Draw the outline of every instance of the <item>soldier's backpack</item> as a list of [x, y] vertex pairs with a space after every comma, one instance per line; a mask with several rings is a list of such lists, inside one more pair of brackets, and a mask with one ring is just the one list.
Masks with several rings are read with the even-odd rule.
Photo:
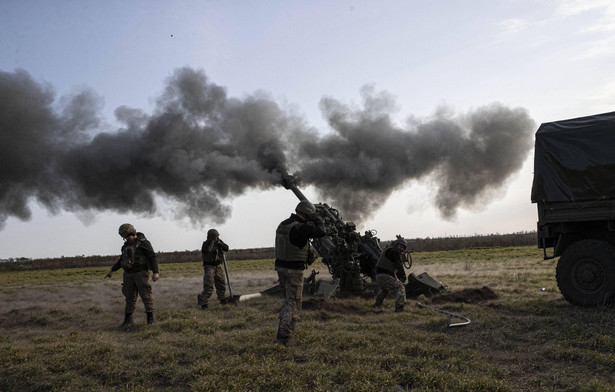
[[408, 282], [406, 285], [406, 298], [413, 298], [422, 294], [427, 297], [444, 292], [448, 291], [447, 286], [436, 280], [425, 272], [417, 276], [413, 273], [410, 273], [408, 277]]

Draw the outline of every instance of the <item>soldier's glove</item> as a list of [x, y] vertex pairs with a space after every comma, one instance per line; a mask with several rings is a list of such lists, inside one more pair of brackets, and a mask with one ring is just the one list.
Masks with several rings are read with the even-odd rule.
[[317, 218], [318, 220], [318, 214], [314, 214], [316, 213], [312, 214], [308, 214], [306, 217], [308, 221], [312, 221], [312, 222], [316, 221]]
[[403, 283], [407, 282], [406, 281], [406, 277], [405, 275], [402, 275], [398, 276], [398, 279]]
[[323, 219], [319, 217], [316, 217], [313, 222], [316, 227], [323, 231], [326, 231], [325, 223]]

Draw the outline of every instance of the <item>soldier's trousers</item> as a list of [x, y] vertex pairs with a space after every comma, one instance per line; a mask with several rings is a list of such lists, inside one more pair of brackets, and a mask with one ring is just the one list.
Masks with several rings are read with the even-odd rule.
[[280, 287], [285, 300], [279, 316], [279, 323], [277, 335], [277, 339], [289, 339], [296, 325], [300, 318], [300, 314], [302, 306], [302, 295], [304, 279], [303, 276], [303, 270], [296, 270], [285, 268], [276, 268], [278, 275]]
[[134, 272], [128, 272], [124, 271], [123, 278], [122, 292], [125, 297], [126, 304], [125, 305], [125, 313], [134, 313], [137, 297], [140, 296], [144, 304], [146, 312], [153, 312], [154, 308], [153, 303], [152, 289], [149, 280], [149, 271], [145, 270], [146, 271]]
[[226, 285], [224, 268], [222, 264], [216, 265], [212, 265], [204, 264], [203, 289], [199, 298], [199, 305], [206, 305], [215, 288], [217, 299], [221, 300], [225, 299]]
[[386, 274], [376, 274], [376, 280], [379, 285], [381, 289], [376, 298], [376, 305], [381, 305], [386, 297], [389, 293], [393, 293], [395, 296], [395, 303], [396, 307], [403, 306], [405, 303], [405, 288], [402, 282], [396, 278], [390, 275]]

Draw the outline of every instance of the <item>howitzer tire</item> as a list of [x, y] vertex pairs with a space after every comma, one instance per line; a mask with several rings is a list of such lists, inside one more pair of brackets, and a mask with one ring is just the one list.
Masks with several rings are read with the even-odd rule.
[[597, 306], [612, 302], [615, 298], [615, 247], [606, 242], [597, 240], [584, 240], [570, 245], [559, 259], [556, 270], [556, 278], [559, 289], [565, 299], [574, 304], [584, 306]]

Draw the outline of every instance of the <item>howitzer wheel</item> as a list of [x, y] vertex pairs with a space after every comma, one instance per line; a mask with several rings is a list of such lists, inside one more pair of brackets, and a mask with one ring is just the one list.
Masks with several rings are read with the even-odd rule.
[[606, 242], [597, 240], [584, 240], [571, 245], [559, 259], [556, 270], [556, 278], [559, 289], [565, 299], [574, 304], [584, 306], [597, 306], [612, 302], [615, 298], [615, 247]]

